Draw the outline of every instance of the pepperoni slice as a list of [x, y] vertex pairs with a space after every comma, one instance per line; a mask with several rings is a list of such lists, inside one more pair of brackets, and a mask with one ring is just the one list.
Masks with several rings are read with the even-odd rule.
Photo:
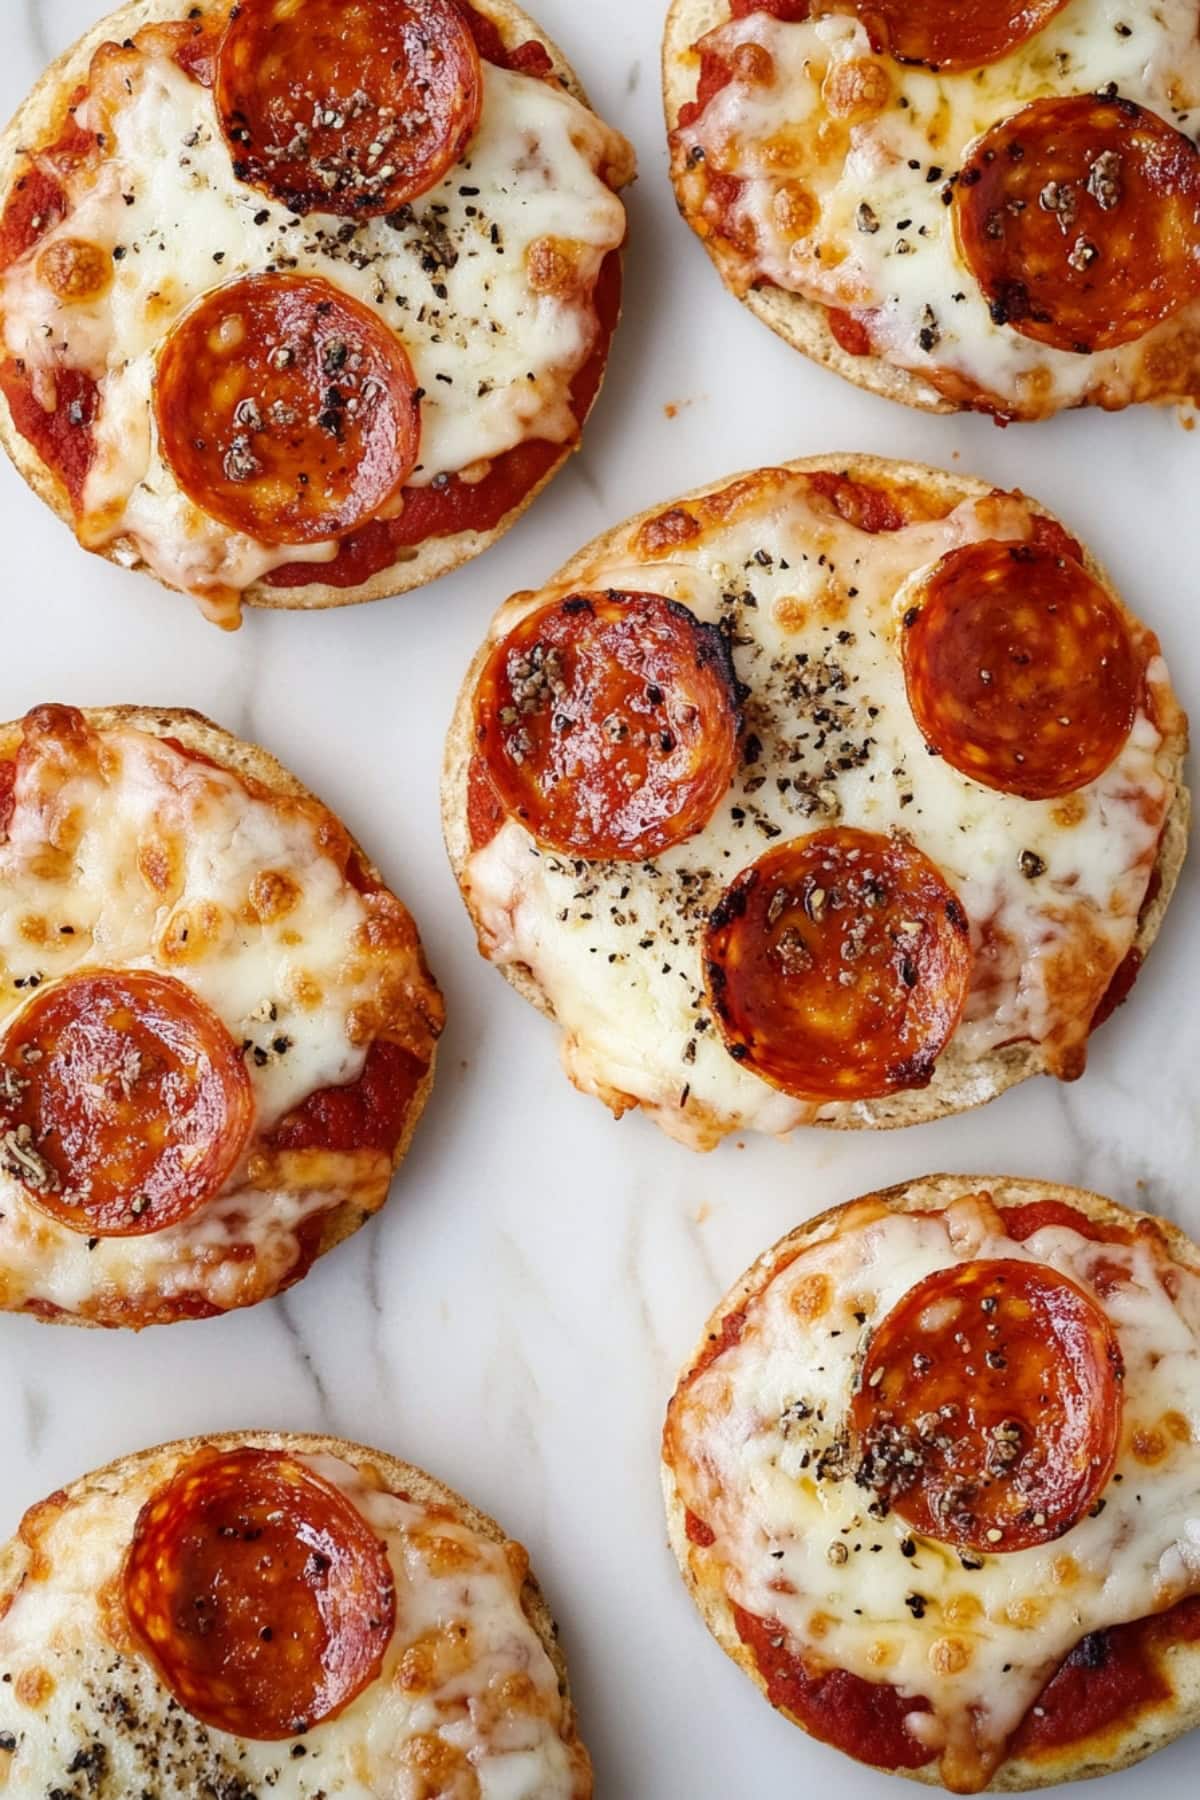
[[73, 1230], [96, 1236], [143, 1236], [180, 1223], [219, 1192], [241, 1157], [255, 1115], [252, 1089], [240, 1051], [221, 1021], [182, 982], [142, 971], [94, 971], [67, 978], [37, 994], [16, 1018], [0, 1047], [0, 1159], [37, 1205]]
[[1051, 1542], [1072, 1529], [1094, 1505], [1112, 1473], [1120, 1437], [1122, 1360], [1110, 1325], [1093, 1300], [1069, 1279], [1038, 1263], [1001, 1259], [950, 1266], [923, 1279], [893, 1308], [873, 1334], [851, 1405], [850, 1420], [860, 1481], [923, 1535], [964, 1548], [997, 1555]]
[[1085, 355], [1132, 342], [1195, 298], [1200, 267], [1200, 154], [1192, 141], [1159, 116], [1129, 101], [1077, 95], [1035, 101], [982, 135], [965, 164], [955, 189], [955, 215], [960, 247], [990, 307], [993, 320], [1043, 344]]
[[[853, 9], [866, 25], [876, 49], [888, 52], [899, 61], [924, 64], [935, 69], [973, 69], [1000, 59], [1041, 31], [1066, 4], [1067, 0], [953, 0], [852, 0]], [[836, 10], [826, 3], [813, 8], [822, 12]]]
[[192, 308], [176, 326], [160, 354], [155, 392], [158, 429], [165, 454], [188, 497], [226, 526], [272, 545], [303, 544], [339, 537], [367, 521], [400, 489], [417, 462], [420, 439], [419, 394], [408, 355], [393, 334], [361, 304], [315, 276], [254, 275], [215, 291]]
[[243, 1449], [197, 1457], [148, 1500], [138, 1517], [123, 1573], [124, 1604], [133, 1634], [178, 1702], [197, 1720], [234, 1735], [264, 1742], [303, 1733], [340, 1713], [379, 1674], [395, 1622], [394, 1582], [386, 1549], [348, 1498], [310, 1469], [282, 1452]]
[[972, 962], [967, 917], [959, 900], [933, 863], [906, 841], [838, 827], [778, 846], [736, 877], [707, 924], [704, 952], [708, 992], [730, 1054], [775, 1086], [802, 1099], [828, 1101], [872, 1098], [929, 1084], [937, 1059], [957, 1025], [969, 986]]
[[1038, 546], [983, 542], [953, 550], [938, 563], [914, 605], [904, 614], [902, 648], [908, 699], [925, 741], [959, 772], [990, 788], [1034, 800], [1063, 796], [1093, 782], [1114, 762], [1129, 735], [1139, 704], [1144, 672], [1123, 615], [1105, 592], [1074, 559]]
[[219, 48], [216, 75], [216, 103], [237, 178], [279, 198], [297, 213], [316, 211], [356, 217], [382, 215], [430, 191], [463, 155], [479, 123], [483, 94], [482, 62], [468, 19], [451, 0], [240, 0]]
[[741, 720], [737, 685], [726, 640], [716, 628], [702, 623], [684, 606], [654, 594], [610, 592], [569, 597], [526, 616], [492, 652], [480, 677], [475, 700], [476, 736], [490, 779], [502, 804], [546, 848], [591, 859], [644, 860], [690, 838], [708, 822], [734, 777]]

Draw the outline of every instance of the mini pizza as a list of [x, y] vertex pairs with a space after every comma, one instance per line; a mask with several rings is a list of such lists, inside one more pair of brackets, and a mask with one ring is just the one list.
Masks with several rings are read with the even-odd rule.
[[0, 1306], [60, 1322], [137, 1327], [223, 1313], [279, 1293], [382, 1206], [431, 1088], [443, 1007], [410, 916], [341, 825], [264, 751], [240, 742], [192, 712], [42, 706], [0, 732]]
[[427, 1474], [379, 1452], [325, 1437], [254, 1433], [195, 1439], [132, 1455], [33, 1506], [0, 1556], [0, 1780], [5, 1793], [164, 1800], [334, 1800], [589, 1800], [593, 1790], [589, 1758], [579, 1739], [556, 1630], [524, 1552], [491, 1520]]
[[1180, 782], [1186, 731], [1154, 636], [1131, 617], [1090, 555], [1027, 497], [911, 465], [848, 457], [761, 470], [642, 516], [594, 541], [539, 593], [518, 594], [501, 609], [465, 683], [448, 745], [443, 799], [447, 845], [485, 955], [561, 1025], [568, 1075], [619, 1113], [638, 1105], [685, 1144], [708, 1149], [729, 1131], [907, 1125], [983, 1102], [1029, 1074], [1080, 1075], [1090, 1031], [1124, 997], [1161, 922], [1186, 846], [1187, 795]]
[[789, 343], [867, 389], [932, 411], [979, 409], [1001, 418], [1039, 418], [1086, 403], [1114, 410], [1135, 402], [1192, 402], [1200, 389], [1200, 9], [1194, 0], [1122, 7], [1101, 0], [769, 0], [674, 0], [667, 25], [663, 79], [678, 204], [732, 291]]
[[631, 148], [593, 114], [561, 53], [510, 0], [130, 0], [51, 67], [0, 141], [0, 433], [20, 472], [90, 548], [193, 595], [218, 624], [236, 626], [241, 606], [326, 607], [408, 591], [460, 565], [502, 534], [574, 450], [601, 382], [619, 307], [625, 212], [616, 192], [634, 175]]
[[794, 1724], [861, 1761], [960, 1793], [1037, 1788], [1130, 1765], [1200, 1723], [1200, 1252], [1173, 1226], [1082, 1191], [1026, 1181], [933, 1177], [837, 1208], [791, 1234], [761, 1259], [717, 1309], [671, 1400], [664, 1436], [664, 1478], [671, 1542], [695, 1601], [720, 1644]]

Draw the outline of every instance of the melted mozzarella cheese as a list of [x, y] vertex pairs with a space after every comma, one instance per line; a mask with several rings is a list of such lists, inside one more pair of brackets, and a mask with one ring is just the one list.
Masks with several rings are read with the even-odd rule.
[[[829, 1237], [804, 1252], [747, 1304], [742, 1339], [680, 1391], [668, 1422], [666, 1456], [680, 1499], [717, 1534], [712, 1552], [692, 1555], [701, 1580], [756, 1617], [779, 1622], [796, 1652], [930, 1701], [932, 1719], [908, 1715], [913, 1733], [946, 1755], [942, 1776], [976, 1786], [1057, 1667], [1083, 1635], [1157, 1612], [1200, 1589], [1200, 1279], [1171, 1263], [1156, 1233], [1139, 1233], [1131, 1246], [1093, 1243], [1072, 1229], [1054, 1226], [1015, 1243], [987, 1195], [970, 1194], [964, 1178], [960, 1197], [945, 1213], [898, 1215], [870, 1202], [847, 1210]], [[819, 1455], [842, 1431], [860, 1357], [872, 1330], [907, 1292], [933, 1271], [977, 1258], [1009, 1258], [1052, 1265], [1094, 1294], [1113, 1324], [1125, 1362], [1123, 1439], [1104, 1505], [1054, 1543], [1001, 1556], [967, 1557], [920, 1536], [915, 1557], [902, 1552], [914, 1540], [902, 1519], [870, 1517], [867, 1493], [849, 1477], [818, 1477]], [[1170, 1265], [1174, 1300], [1161, 1279]], [[1106, 1264], [1099, 1292], [1093, 1277]]]
[[0, 1627], [0, 1730], [16, 1742], [10, 1756], [0, 1750], [0, 1789], [15, 1798], [74, 1792], [72, 1777], [87, 1769], [91, 1800], [121, 1800], [152, 1791], [159, 1800], [195, 1800], [200, 1794], [269, 1795], [282, 1800], [417, 1800], [434, 1790], [452, 1800], [579, 1800], [589, 1789], [580, 1752], [563, 1741], [564, 1712], [555, 1671], [520, 1602], [525, 1560], [516, 1546], [495, 1543], [468, 1526], [383, 1491], [376, 1479], [335, 1457], [298, 1457], [352, 1501], [387, 1547], [396, 1587], [397, 1625], [380, 1675], [346, 1711], [292, 1743], [249, 1742], [209, 1728], [183, 1712], [129, 1641], [112, 1593], [140, 1506], [178, 1465], [178, 1457], [146, 1459], [123, 1483], [98, 1481], [57, 1516], [48, 1502], [34, 1530], [45, 1578], [22, 1585]]
[[[735, 78], [677, 138], [678, 167], [691, 205], [704, 206], [705, 162], [746, 182], [734, 215], [755, 241], [739, 280], [745, 285], [759, 278], [824, 304], [868, 312], [875, 352], [921, 375], [947, 368], [1011, 409], [1034, 416], [1092, 398], [1117, 406], [1139, 397], [1137, 381], [1153, 345], [1195, 328], [1200, 308], [1194, 304], [1141, 340], [1111, 351], [1082, 356], [1048, 347], [992, 321], [987, 304], [957, 245], [953, 216], [942, 195], [975, 139], [1000, 120], [1045, 96], [1115, 89], [1193, 136], [1200, 125], [1200, 49], [1193, 0], [1161, 0], [1131, 7], [1122, 0], [1073, 0], [1038, 33], [1009, 56], [980, 70], [938, 74], [873, 55], [865, 26], [851, 16], [790, 25], [759, 12], [721, 27], [708, 42], [725, 57], [750, 44], [767, 50], [774, 66], [768, 82]], [[882, 108], [869, 117], [838, 112], [838, 92], [863, 94], [868, 69], [877, 85]]]
[[165, 1297], [196, 1291], [221, 1308], [258, 1298], [296, 1264], [301, 1224], [352, 1197], [370, 1209], [381, 1202], [391, 1174], [390, 1157], [373, 1151], [352, 1155], [268, 1150], [261, 1140], [282, 1117], [315, 1091], [352, 1082], [362, 1073], [369, 1038], [384, 1025], [402, 1034], [405, 1013], [392, 997], [398, 985], [419, 980], [411, 946], [373, 943], [371, 907], [348, 882], [323, 838], [326, 816], [310, 803], [252, 795], [236, 776], [186, 757], [161, 740], [131, 728], [116, 728], [90, 740], [88, 752], [72, 758], [68, 740], [42, 735], [22, 759], [10, 832], [0, 848], [0, 1029], [5, 1030], [39, 986], [91, 968], [147, 969], [175, 977], [205, 1001], [244, 1052], [255, 1101], [255, 1128], [246, 1154], [224, 1192], [189, 1220], [146, 1237], [87, 1239], [35, 1209], [14, 1177], [0, 1168], [0, 1304], [17, 1308], [32, 1300], [74, 1311], [96, 1294]]
[[[708, 826], [688, 843], [645, 864], [575, 862], [539, 852], [527, 830], [512, 820], [469, 861], [464, 882], [490, 958], [531, 969], [564, 1031], [563, 1057], [572, 1080], [617, 1108], [640, 1102], [669, 1133], [702, 1148], [744, 1127], [780, 1134], [811, 1120], [867, 1120], [871, 1108], [846, 1102], [815, 1106], [781, 1094], [727, 1055], [704, 994], [700, 941], [707, 915], [730, 880], [775, 842], [836, 824], [907, 833], [942, 870], [968, 910], [976, 959], [968, 1006], [934, 1080], [971, 1104], [974, 1062], [1013, 1040], [1065, 1046], [1083, 1037], [1096, 1003], [1131, 943], [1176, 781], [1159, 729], [1143, 711], [1119, 757], [1096, 783], [1064, 802], [1033, 802], [980, 787], [928, 752], [909, 708], [896, 638], [909, 584], [952, 547], [985, 538], [1023, 539], [1031, 528], [1027, 506], [1011, 496], [963, 503], [945, 519], [871, 537], [806, 496], [804, 478], [765, 475], [728, 523], [659, 562], [633, 561], [632, 533], [572, 584], [574, 591], [609, 588], [659, 592], [730, 629], [736, 673], [749, 689], [746, 730], [758, 745]], [[549, 591], [511, 601], [492, 626], [494, 639], [556, 593]], [[1165, 717], [1172, 709], [1164, 666], [1156, 656], [1147, 678]], [[1026, 850], [1046, 865], [1033, 881], [1020, 871]], [[1082, 957], [1097, 988], [1079, 989]]]
[[[69, 181], [69, 215], [0, 281], [0, 318], [7, 352], [39, 371], [67, 361], [101, 382], [96, 459], [87, 484], [78, 531], [89, 547], [126, 542], [167, 582], [188, 590], [241, 589], [298, 554], [230, 531], [183, 495], [158, 443], [151, 402], [157, 349], [183, 310], [216, 286], [264, 269], [323, 277], [371, 307], [401, 337], [423, 390], [421, 459], [410, 486], [474, 468], [531, 438], [566, 444], [577, 432], [569, 383], [592, 349], [595, 325], [589, 297], [604, 257], [624, 241], [625, 211], [599, 170], [627, 177], [632, 153], [620, 138], [557, 85], [485, 64], [482, 121], [466, 155], [436, 188], [399, 214], [353, 225], [326, 214], [301, 217], [235, 179], [210, 90], [197, 84], [163, 51], [150, 50], [122, 61], [122, 92], [93, 97], [78, 110], [82, 125], [103, 123], [110, 138], [101, 166]], [[99, 301], [65, 306], [39, 276], [40, 258], [57, 239], [81, 239], [119, 253], [112, 287]], [[543, 293], [531, 275], [539, 244], [568, 248], [580, 287], [571, 293]], [[304, 560], [331, 560], [337, 545], [304, 546]]]

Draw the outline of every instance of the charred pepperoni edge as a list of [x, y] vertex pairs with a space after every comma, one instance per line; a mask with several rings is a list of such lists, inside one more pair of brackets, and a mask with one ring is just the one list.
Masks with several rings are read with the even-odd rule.
[[[728, 697], [735, 744], [740, 744], [744, 727], [744, 705], [751, 691], [737, 677], [729, 638], [720, 626], [701, 622], [689, 608], [665, 596], [629, 594], [628, 598], [661, 598], [668, 613], [684, 625], [695, 641], [696, 667], [713, 672]], [[505, 806], [493, 783], [483, 754], [475, 753], [468, 766], [468, 826], [472, 853], [487, 846], [498, 834], [508, 816]], [[569, 597], [550, 610], [582, 612], [593, 610], [592, 601], [585, 593]], [[622, 592], [617, 590], [596, 591], [601, 598]]]
[[[722, 1028], [726, 1050], [737, 1064], [748, 1064], [756, 1075], [787, 1094], [794, 1091], [767, 1075], [759, 1064], [752, 1060], [749, 1043], [739, 1041], [730, 1042], [727, 1032], [747, 1029], [736, 1017], [728, 999], [728, 974], [724, 964], [707, 953], [712, 935], [722, 932], [746, 915], [754, 889], [761, 877], [760, 864], [773, 854], [769, 849], [755, 862], [746, 867], [723, 892], [710, 913], [704, 939], [703, 967], [711, 1006]], [[966, 988], [952, 1027], [935, 1053], [926, 1048], [891, 1064], [885, 1073], [891, 1086], [879, 1095], [810, 1096], [824, 1100], [883, 1098], [895, 1091], [909, 1091], [930, 1085], [938, 1062], [957, 1029], [966, 995]], [[918, 851], [950, 894], [942, 909], [951, 929], [968, 942], [967, 954], [970, 959], [968, 915], [938, 866]], [[835, 826], [826, 828], [833, 833], [857, 828]]]
[[[532, 440], [498, 458], [485, 482], [472, 487], [452, 477], [448, 490], [405, 490], [405, 524], [378, 521], [345, 540], [333, 565], [295, 564], [272, 571], [265, 579], [272, 587], [301, 587], [319, 582], [342, 589], [357, 586], [392, 564], [399, 549], [468, 530], [490, 531], [545, 478], [566, 447]], [[63, 487], [76, 514], [96, 454], [94, 425], [99, 405], [98, 385], [81, 370], [58, 372], [60, 405], [50, 414], [34, 398], [30, 374], [23, 363], [9, 359], [0, 362], [0, 390], [8, 403], [14, 428]], [[46, 230], [66, 217], [66, 190], [36, 166], [33, 158], [92, 147], [94, 137], [76, 124], [74, 114], [89, 92], [85, 83], [74, 91], [59, 135], [48, 137], [10, 188], [0, 218], [0, 274], [33, 247]], [[600, 323], [597, 347], [572, 384], [572, 405], [581, 426], [599, 390], [621, 302], [620, 256], [615, 251], [603, 264], [593, 298]], [[498, 27], [467, 0], [454, 0], [473, 32], [482, 59], [496, 67], [559, 83], [552, 58], [538, 39], [507, 47]], [[194, 21], [191, 39], [176, 52], [176, 62], [198, 85], [211, 89], [222, 21]]]
[[[269, 588], [300, 588], [318, 582], [341, 590], [356, 587], [393, 564], [402, 550], [415, 548], [429, 540], [454, 536], [467, 531], [484, 533], [496, 530], [552, 473], [573, 446], [532, 438], [497, 457], [482, 482], [469, 485], [453, 474], [442, 488], [429, 486], [403, 489], [403, 509], [396, 520], [377, 520], [342, 541], [337, 557], [330, 565], [295, 562], [271, 570], [262, 580]], [[602, 264], [593, 295], [599, 332], [592, 352], [571, 383], [571, 405], [581, 430], [599, 392], [621, 308], [622, 276], [620, 251], [611, 251]]]

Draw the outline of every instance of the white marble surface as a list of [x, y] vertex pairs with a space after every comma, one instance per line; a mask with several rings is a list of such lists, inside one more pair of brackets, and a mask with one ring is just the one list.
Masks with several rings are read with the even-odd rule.
[[[422, 594], [341, 614], [251, 616], [238, 636], [218, 634], [186, 602], [85, 555], [4, 465], [0, 470], [4, 551], [0, 718], [44, 699], [191, 705], [272, 748], [350, 822], [415, 911], [451, 1009], [438, 1090], [386, 1212], [288, 1298], [245, 1316], [133, 1336], [78, 1333], [0, 1317], [0, 1375], [8, 1419], [0, 1468], [0, 1535], [55, 1484], [125, 1451], [181, 1433], [250, 1425], [327, 1429], [366, 1440], [426, 1465], [500, 1516], [531, 1548], [560, 1618], [602, 1794], [610, 1800], [711, 1800], [795, 1793], [823, 1781], [848, 1800], [883, 1800], [888, 1779], [849, 1764], [777, 1719], [704, 1634], [665, 1547], [656, 1474], [657, 1434], [675, 1372], [716, 1298], [760, 1249], [815, 1209], [926, 1170], [1007, 1171], [1092, 1185], [1200, 1228], [1196, 879], [1186, 875], [1161, 942], [1128, 1008], [1097, 1042], [1088, 1075], [1071, 1090], [1030, 1083], [978, 1114], [904, 1134], [747, 1143], [699, 1160], [636, 1118], [616, 1124], [560, 1077], [553, 1032], [479, 960], [440, 845], [436, 784], [442, 736], [461, 671], [495, 605], [511, 589], [540, 581], [596, 530], [693, 484], [768, 459], [849, 447], [944, 462], [1037, 494], [1089, 538], [1162, 638], [1183, 698], [1199, 706], [1200, 442], [1171, 415], [1083, 416], [1002, 432], [983, 420], [941, 421], [893, 409], [804, 364], [729, 299], [674, 209], [667, 180], [656, 76], [661, 0], [538, 0], [542, 18], [575, 62], [598, 106], [637, 140], [643, 175], [633, 198], [626, 321], [584, 453], [492, 555]], [[94, 19], [93, 0], [0, 0], [0, 111], [14, 107], [46, 61]], [[1106, 1786], [1110, 1800], [1161, 1800], [1195, 1790], [1200, 1742], [1190, 1742]]]

